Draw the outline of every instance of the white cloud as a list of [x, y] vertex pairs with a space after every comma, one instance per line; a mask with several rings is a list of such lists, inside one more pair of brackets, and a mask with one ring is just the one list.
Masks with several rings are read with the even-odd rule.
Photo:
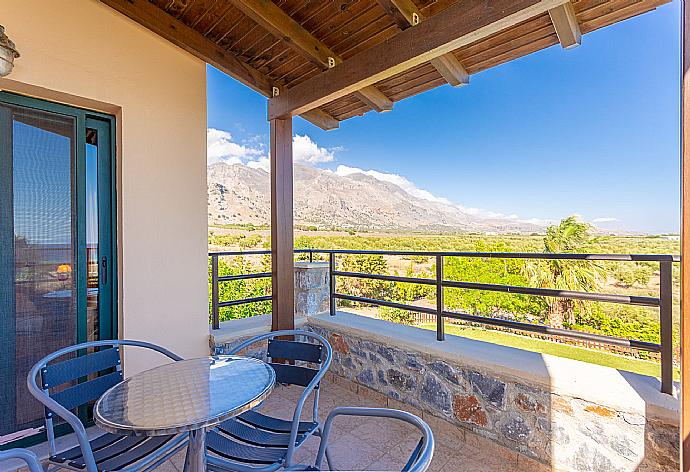
[[340, 148], [327, 148], [319, 147], [308, 135], [295, 135], [293, 138], [293, 159], [295, 163], [309, 164], [312, 165], [320, 163], [330, 162], [335, 159], [335, 152]]
[[260, 147], [252, 147], [239, 144], [233, 140], [232, 136], [229, 132], [212, 128], [207, 128], [207, 162], [209, 165], [217, 162], [223, 162], [229, 164], [236, 164], [260, 156], [264, 153]]
[[[237, 142], [229, 132], [213, 128], [207, 128], [207, 165], [222, 162], [228, 164], [242, 164], [254, 168], [269, 170], [269, 156], [266, 152], [260, 136], [252, 136], [243, 143]], [[332, 162], [335, 158], [335, 153], [343, 148], [328, 148], [320, 147], [308, 135], [294, 135], [293, 140], [293, 158], [295, 163], [310, 165], [317, 165], [321, 163]]]
[[620, 219], [613, 217], [599, 217], [592, 220], [593, 223], [605, 223], [616, 222], [620, 221]]

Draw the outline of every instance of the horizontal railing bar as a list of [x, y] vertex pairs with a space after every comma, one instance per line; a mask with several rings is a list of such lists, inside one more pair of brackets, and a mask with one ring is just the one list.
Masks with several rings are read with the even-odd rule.
[[496, 318], [492, 318], [455, 312], [444, 311], [443, 316], [448, 318], [510, 328], [550, 335], [554, 335], [576, 339], [584, 340], [631, 348], [653, 352], [660, 352], [662, 347], [658, 344], [635, 340], [626, 339], [571, 330], [555, 328], [543, 325], [534, 324]]
[[453, 281], [443, 280], [443, 287], [465, 289], [480, 290], [539, 296], [563, 298], [592, 301], [606, 302], [631, 305], [656, 307], [660, 306], [660, 299], [652, 297], [633, 296], [629, 296], [614, 294], [608, 294], [541, 288], [536, 288], [483, 283]]
[[[442, 251], [403, 251], [381, 250], [357, 250], [335, 249], [295, 249], [294, 253], [344, 254], [418, 256], [425, 257], [445, 256], [450, 257], [520, 259], [575, 260], [620, 261], [655, 262], [680, 262], [681, 255], [659, 254], [611, 254], [559, 253], [491, 252], [464, 252]], [[257, 250], [253, 251], [236, 251], [210, 252], [208, 256], [271, 254], [271, 250]]]
[[372, 274], [356, 272], [338, 271], [333, 271], [333, 275], [340, 276], [371, 279], [387, 281], [411, 283], [415, 284], [436, 285], [436, 279], [419, 278], [396, 276], [377, 274]]
[[272, 301], [272, 296], [268, 296], [262, 296], [250, 298], [220, 302], [218, 304], [219, 307], [228, 307], [238, 305], [251, 303], [265, 301]]
[[273, 276], [271, 272], [264, 272], [262, 273], [255, 273], [235, 275], [223, 276], [219, 276], [218, 279], [219, 282], [223, 282], [248, 279], [264, 278]]
[[233, 256], [256, 255], [270, 255], [272, 250], [252, 250], [250, 251], [232, 251], [210, 252], [208, 253], [209, 257], [212, 256]]
[[422, 313], [436, 314], [436, 309], [432, 308], [416, 306], [370, 298], [354, 296], [338, 293], [333, 293], [334, 298], [367, 304], [389, 307]]

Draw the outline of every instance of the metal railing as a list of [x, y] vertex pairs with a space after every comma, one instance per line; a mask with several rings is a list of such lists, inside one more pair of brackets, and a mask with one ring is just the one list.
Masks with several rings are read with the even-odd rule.
[[[670, 395], [673, 391], [673, 300], [672, 263], [680, 261], [680, 257], [672, 255], [547, 253], [479, 252], [437, 252], [370, 250], [344, 250], [296, 249], [295, 254], [309, 254], [309, 261], [313, 261], [315, 253], [328, 255], [330, 279], [330, 315], [336, 315], [336, 301], [341, 300], [435, 315], [437, 322], [436, 330], [438, 342], [445, 339], [444, 318], [452, 319], [578, 340], [589, 341], [650, 352], [659, 353], [661, 358], [661, 391]], [[455, 288], [537, 296], [603, 302], [660, 308], [660, 343], [621, 338], [499, 318], [493, 318], [446, 310], [444, 299], [444, 288]], [[659, 297], [649, 297], [574, 291], [446, 280], [443, 271], [444, 257], [601, 261], [659, 262], [660, 285]], [[336, 277], [345, 277], [428, 285], [436, 288], [436, 307], [425, 307], [340, 293], [336, 291]], [[436, 269], [435, 278], [420, 278], [342, 271], [336, 268], [336, 255], [358, 255], [407, 256], [435, 258]], [[225, 276], [218, 276], [218, 257], [227, 256], [270, 255], [270, 250], [255, 251], [233, 251], [208, 253], [211, 260], [212, 328], [219, 329], [219, 308], [270, 300], [272, 296], [264, 296], [224, 301], [218, 299], [218, 284], [227, 281], [272, 277], [270, 272]]]

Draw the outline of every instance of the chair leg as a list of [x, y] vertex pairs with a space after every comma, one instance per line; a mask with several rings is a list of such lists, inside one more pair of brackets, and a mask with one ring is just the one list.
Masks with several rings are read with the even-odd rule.
[[330, 455], [329, 450], [327, 445], [325, 449], [325, 453], [326, 461], [328, 466], [328, 470], [331, 471], [336, 470], [333, 468], [333, 464]]

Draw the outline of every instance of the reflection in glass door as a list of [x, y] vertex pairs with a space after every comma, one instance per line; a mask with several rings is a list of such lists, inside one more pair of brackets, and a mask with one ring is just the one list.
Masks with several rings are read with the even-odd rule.
[[28, 437], [36, 439], [42, 428], [44, 410], [26, 391], [26, 375], [31, 366], [42, 357], [58, 349], [79, 342], [113, 337], [115, 332], [112, 242], [113, 238], [112, 139], [112, 122], [110, 118], [68, 107], [0, 93], [0, 379], [0, 448], [5, 449]]

